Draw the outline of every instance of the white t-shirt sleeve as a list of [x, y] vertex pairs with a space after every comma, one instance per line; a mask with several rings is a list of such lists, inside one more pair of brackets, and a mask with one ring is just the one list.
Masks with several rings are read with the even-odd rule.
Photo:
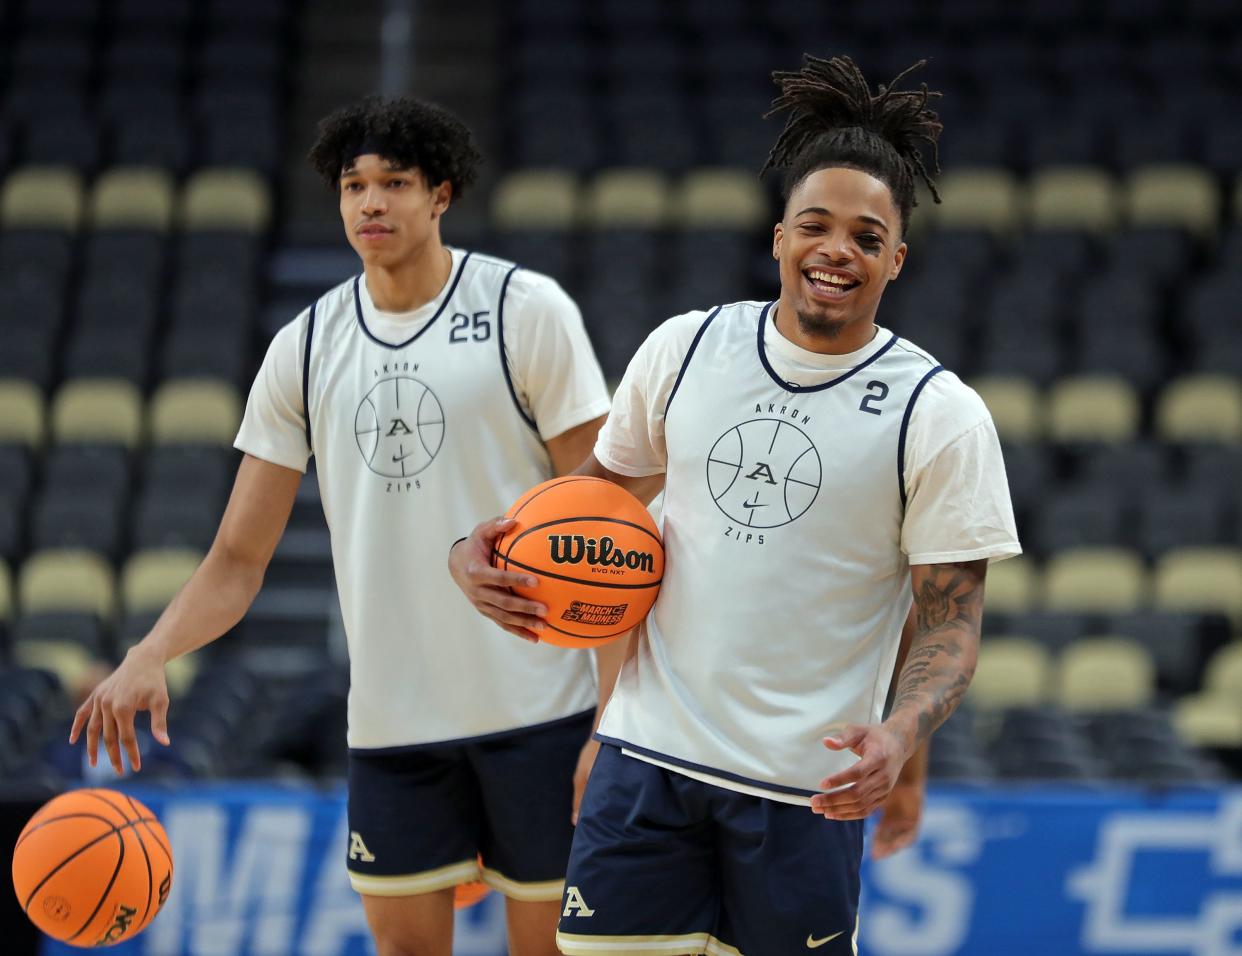
[[302, 472], [306, 471], [310, 451], [307, 446], [305, 416], [301, 386], [303, 349], [309, 311], [282, 328], [273, 339], [251, 389], [245, 412], [234, 447], [259, 459]]
[[665, 413], [679, 373], [694, 338], [706, 317], [706, 312], [694, 312], [669, 319], [651, 333], [630, 362], [614, 396], [609, 416], [598, 436], [594, 453], [597, 460], [612, 472], [631, 477], [641, 477], [664, 473], [666, 469]]
[[546, 441], [606, 413], [609, 407], [609, 398], [603, 374], [586, 332], [580, 310], [575, 303], [553, 279], [520, 269], [513, 276], [506, 294], [504, 326], [506, 356], [518, 401], [535, 422], [541, 438]]
[[905, 459], [907, 506], [902, 529], [902, 549], [912, 565], [1004, 559], [1021, 553], [1000, 445], [991, 417], [979, 396], [950, 372], [942, 372], [930, 379], [910, 416]]

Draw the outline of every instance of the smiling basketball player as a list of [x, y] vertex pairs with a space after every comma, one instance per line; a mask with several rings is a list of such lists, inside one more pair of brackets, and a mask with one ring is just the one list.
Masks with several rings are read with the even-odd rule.
[[[365, 102], [327, 117], [309, 159], [337, 194], [346, 237], [362, 260], [363, 273], [329, 291], [277, 334], [255, 382], [236, 444], [245, 454], [217, 539], [202, 565], [147, 636], [83, 706], [74, 721], [74, 738], [86, 723], [92, 762], [100, 734], [118, 773], [122, 746], [137, 769], [134, 711], [151, 708], [154, 735], [166, 744], [164, 663], [221, 636], [246, 613], [282, 533], [310, 454], [315, 455], [350, 653], [348, 869], [382, 956], [450, 956], [453, 924], [453, 886], [480, 876], [507, 896], [510, 953], [520, 956], [555, 954], [554, 934], [572, 829], [573, 778], [592, 726], [597, 699], [589, 654], [505, 639], [452, 588], [442, 557], [469, 518], [503, 509], [528, 487], [575, 466], [589, 453], [609, 398], [576, 306], [554, 281], [501, 260], [443, 246], [440, 219], [474, 179], [479, 157], [463, 124], [440, 108], [402, 98]], [[603, 680], [610, 687], [622, 647], [600, 651]]]
[[[736, 303], [673, 318], [652, 333], [627, 369], [593, 453], [578, 473], [608, 478], [647, 498], [664, 488], [663, 525], [667, 562], [662, 590], [628, 657], [599, 729], [600, 748], [575, 835], [557, 942], [565, 954], [637, 953], [781, 956], [813, 949], [824, 956], [855, 953], [863, 819], [888, 798], [903, 766], [961, 701], [974, 670], [987, 563], [1020, 553], [997, 436], [982, 400], [923, 350], [875, 324], [882, 293], [901, 272], [917, 178], [936, 190], [919, 150], [934, 146], [941, 127], [926, 90], [871, 89], [851, 60], [807, 58], [803, 70], [775, 75], [781, 94], [773, 106], [790, 117], [765, 166], [785, 170], [785, 207], [771, 242], [782, 283], [777, 301]], [[485, 570], [469, 576], [496, 530], [486, 522], [451, 557], [455, 576], [473, 599], [490, 585]], [[913, 602], [914, 630], [890, 712], [881, 719], [904, 623]], [[510, 611], [501, 618], [511, 626], [535, 626], [532, 616]]]

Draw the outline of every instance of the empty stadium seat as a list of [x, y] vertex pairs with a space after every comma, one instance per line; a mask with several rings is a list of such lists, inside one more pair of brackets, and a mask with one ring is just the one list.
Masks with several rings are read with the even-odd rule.
[[180, 222], [184, 229], [209, 231], [226, 230], [258, 233], [267, 228], [271, 214], [271, 200], [266, 182], [253, 170], [233, 168], [207, 168], [194, 173], [186, 183], [182, 196]]
[[1206, 692], [1186, 696], [1177, 701], [1174, 710], [1174, 722], [1180, 736], [1189, 742], [1201, 747], [1230, 749], [1242, 747], [1242, 707], [1236, 695]]
[[1017, 706], [1035, 706], [1045, 702], [1048, 695], [1051, 666], [1049, 654], [1045, 648], [1027, 638], [1015, 636], [1000, 636], [986, 638], [980, 645], [977, 665], [967, 697], [975, 707], [993, 709]]
[[1075, 611], [1033, 609], [1026, 611], [997, 615], [995, 621], [989, 624], [989, 633], [1000, 633], [1019, 634], [1035, 641], [1053, 652], [1058, 652], [1087, 635], [1090, 629], [1091, 616]]
[[1233, 696], [1235, 700], [1242, 700], [1242, 642], [1235, 642], [1222, 648], [1208, 661], [1204, 676], [1204, 690]]
[[1122, 548], [1099, 547], [1075, 549], [1054, 555], [1045, 565], [1045, 606], [1051, 610], [1105, 613], [1131, 610], [1143, 603], [1146, 591], [1147, 573], [1140, 558], [1135, 552]]
[[1203, 236], [1213, 234], [1218, 226], [1220, 210], [1219, 188], [1212, 174], [1200, 167], [1181, 165], [1163, 165], [1139, 168], [1132, 173], [1125, 185], [1123, 199], [1125, 219], [1133, 226], [1174, 227]]
[[1020, 188], [1012, 172], [999, 168], [948, 170], [940, 180], [938, 186], [942, 201], [940, 205], [921, 206], [920, 211], [939, 228], [962, 229], [985, 229], [995, 234], [1007, 234], [1016, 230], [1021, 216]]
[[152, 398], [150, 409], [150, 439], [157, 444], [211, 444], [231, 446], [241, 421], [243, 404], [236, 387], [226, 382], [204, 379], [170, 380], [158, 388]]
[[1028, 556], [1019, 555], [989, 566], [986, 582], [985, 597], [985, 606], [988, 612], [1009, 614], [1030, 610], [1038, 604], [1040, 582], [1037, 568]]
[[110, 564], [98, 555], [90, 552], [69, 549], [38, 552], [31, 555], [21, 567], [18, 580], [18, 601], [24, 613], [47, 611], [79, 611], [92, 613], [105, 620], [111, 618], [115, 605], [114, 575]]
[[758, 230], [770, 225], [767, 199], [755, 176], [749, 171], [729, 169], [698, 169], [688, 173], [676, 187], [672, 200], [673, 222], [681, 229], [717, 229]]
[[1009, 441], [1030, 441], [1042, 437], [1044, 426], [1044, 410], [1040, 394], [1032, 382], [1018, 377], [980, 377], [972, 379], [969, 383], [980, 395], [989, 409], [1001, 440]]
[[84, 207], [83, 185], [80, 175], [71, 169], [54, 167], [31, 167], [13, 172], [5, 180], [0, 192], [0, 224], [3, 228], [56, 229], [71, 232], [76, 231], [82, 219]]
[[496, 185], [491, 198], [491, 220], [497, 228], [505, 231], [524, 230], [566, 230], [576, 224], [578, 218], [579, 192], [577, 179], [571, 174], [561, 170], [526, 170], [508, 174]]
[[1155, 566], [1153, 599], [1155, 607], [1166, 610], [1228, 613], [1236, 622], [1242, 621], [1242, 550], [1236, 547], [1202, 547], [1173, 550], [1160, 557]]
[[612, 169], [602, 171], [589, 183], [584, 192], [582, 214], [584, 223], [591, 228], [660, 228], [666, 221], [669, 214], [671, 197], [669, 184], [661, 173], [647, 169]]
[[172, 179], [166, 171], [159, 168], [113, 168], [101, 175], [95, 182], [90, 199], [90, 218], [94, 228], [142, 229], [164, 232], [168, 230], [172, 222], [175, 206]]
[[53, 399], [51, 409], [51, 433], [56, 442], [115, 442], [131, 448], [141, 441], [143, 427], [143, 404], [138, 390], [132, 382], [118, 380], [80, 380], [68, 382], [60, 388]]
[[1101, 232], [1114, 228], [1118, 223], [1119, 208], [1116, 187], [1111, 177], [1101, 169], [1064, 167], [1038, 171], [1031, 177], [1028, 211], [1030, 224], [1037, 229], [1078, 229]]
[[44, 406], [42, 394], [32, 383], [14, 379], [0, 379], [0, 444], [20, 443], [36, 449], [42, 445], [45, 433]]
[[1184, 377], [1173, 381], [1159, 395], [1155, 411], [1155, 426], [1157, 435], [1164, 440], [1174, 442], [1221, 442], [1233, 444], [1242, 443], [1242, 383], [1237, 378], [1207, 374]]
[[1031, 532], [1028, 546], [1045, 554], [1081, 547], [1104, 546], [1118, 543], [1126, 537], [1128, 513], [1125, 500], [1114, 489], [1098, 485], [1087, 485], [1057, 490], [1055, 494], [1046, 496], [1033, 519], [1028, 522], [1025, 530]]
[[121, 571], [120, 584], [122, 606], [127, 615], [161, 611], [189, 579], [204, 558], [201, 552], [185, 549], [158, 549], [134, 552], [126, 561]]
[[1060, 658], [1056, 682], [1058, 701], [1070, 711], [1095, 711], [1129, 709], [1146, 706], [1153, 699], [1155, 687], [1155, 665], [1146, 649], [1136, 642], [1121, 637], [1095, 637], [1076, 642], [1064, 650]]
[[1134, 388], [1122, 379], [1111, 376], [1094, 375], [1060, 379], [1054, 383], [1047, 396], [1047, 430], [1049, 438], [1062, 443], [1089, 442], [1125, 442], [1137, 437], [1140, 421], [1140, 402]]
[[1150, 486], [1140, 496], [1135, 541], [1145, 554], [1154, 557], [1176, 548], [1215, 545], [1221, 541], [1226, 528], [1230, 504], [1225, 494], [1216, 489], [1188, 485]]

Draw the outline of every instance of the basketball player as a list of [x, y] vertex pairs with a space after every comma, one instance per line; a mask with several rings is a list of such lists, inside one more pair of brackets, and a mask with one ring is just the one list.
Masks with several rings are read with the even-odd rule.
[[[593, 453], [578, 472], [613, 480], [647, 499], [662, 487], [666, 573], [657, 603], [636, 636], [598, 730], [601, 747], [580, 809], [557, 942], [566, 954], [641, 953], [777, 956], [814, 949], [823, 956], [855, 953], [863, 820], [891, 794], [902, 768], [960, 701], [974, 673], [987, 562], [1020, 553], [996, 431], [980, 398], [923, 350], [875, 324], [882, 292], [901, 271], [916, 179], [936, 190], [919, 148], [934, 145], [942, 127], [925, 90], [871, 89], [851, 60], [807, 58], [801, 71], [775, 75], [788, 122], [764, 166], [785, 170], [785, 206], [772, 240], [782, 285], [776, 302], [741, 302], [673, 318], [653, 332], [630, 363]], [[496, 528], [485, 522], [449, 556], [458, 580], [486, 554]], [[881, 719], [904, 620], [913, 604], [915, 625], [888, 717]], [[485, 608], [489, 577], [480, 569], [468, 582], [468, 597]], [[511, 611], [499, 616], [511, 626], [535, 626], [535, 617]]]
[[[150, 708], [155, 739], [167, 745], [164, 664], [217, 638], [240, 619], [255, 596], [286, 522], [310, 454], [315, 455], [350, 654], [349, 737], [349, 872], [382, 956], [448, 956], [451, 950], [454, 886], [480, 876], [506, 896], [511, 952], [520, 956], [555, 953], [554, 935], [570, 841], [574, 772], [591, 730], [597, 701], [591, 656], [542, 644], [514, 642], [472, 611], [447, 575], [443, 557], [469, 516], [502, 510], [530, 486], [571, 469], [589, 453], [610, 399], [576, 306], [554, 281], [493, 257], [447, 248], [440, 241], [441, 218], [473, 180], [479, 159], [466, 126], [440, 108], [402, 98], [366, 101], [325, 118], [309, 161], [337, 193], [347, 238], [362, 260], [363, 274], [329, 291], [275, 336], [254, 385], [236, 443], [244, 455], [219, 534], [204, 562], [148, 635], [78, 711], [71, 737], [85, 725], [92, 763], [100, 735], [118, 773], [121, 747], [139, 768], [133, 713]], [[624, 649], [600, 665], [610, 687]]]

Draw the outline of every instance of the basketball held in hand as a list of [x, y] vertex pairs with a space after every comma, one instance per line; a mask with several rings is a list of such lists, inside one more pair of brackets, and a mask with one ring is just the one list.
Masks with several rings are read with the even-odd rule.
[[133, 938], [149, 924], [167, 899], [174, 873], [170, 845], [163, 827], [147, 807], [128, 795], [108, 789], [80, 789], [57, 796], [37, 811], [22, 831], [14, 849], [12, 865], [13, 883], [20, 905], [35, 925], [47, 935], [75, 946], [92, 947], [113, 945]]
[[505, 514], [518, 523], [494, 543], [493, 566], [504, 570], [529, 572], [539, 580], [535, 587], [514, 587], [514, 592], [547, 605], [547, 629], [539, 634], [545, 642], [566, 647], [596, 647], [621, 637], [644, 619], [656, 599], [664, 570], [664, 552], [657, 527], [649, 512], [638, 499], [613, 482], [580, 475], [549, 480], [527, 491]]

